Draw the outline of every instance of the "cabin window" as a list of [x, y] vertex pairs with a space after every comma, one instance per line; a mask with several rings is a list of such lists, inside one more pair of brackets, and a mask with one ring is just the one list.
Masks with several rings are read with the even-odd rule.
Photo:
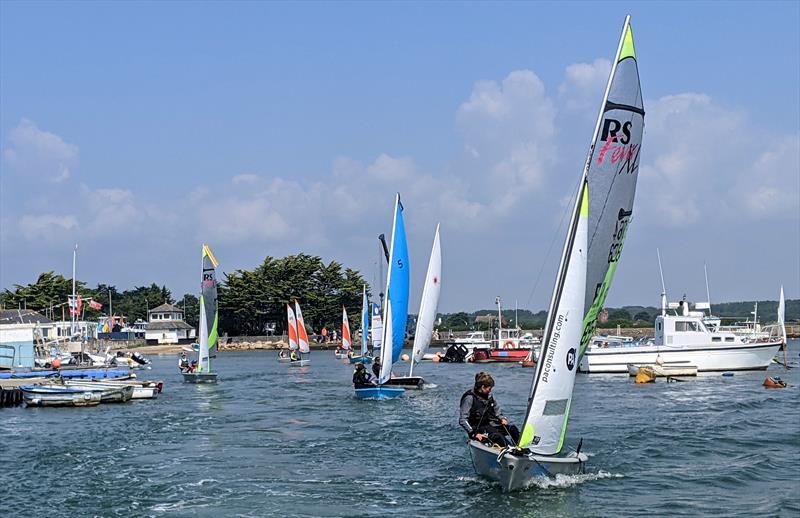
[[712, 337], [712, 342], [720, 342], [722, 341], [721, 337], [714, 336], [716, 337]]
[[695, 332], [699, 331], [697, 322], [689, 321], [677, 321], [675, 324], [675, 328], [676, 332], [684, 332], [691, 331]]
[[658, 322], [657, 325], [657, 330], [660, 331], [661, 331], [662, 327], [660, 326], [662, 326], [661, 322]]
[[725, 337], [725, 342], [732, 342], [734, 341], [734, 337]]

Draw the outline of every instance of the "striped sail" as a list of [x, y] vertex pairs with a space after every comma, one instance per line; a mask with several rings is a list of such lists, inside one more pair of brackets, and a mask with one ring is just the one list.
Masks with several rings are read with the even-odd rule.
[[636, 56], [630, 21], [628, 16], [625, 21], [622, 34], [584, 168], [584, 179], [588, 179], [589, 197], [588, 252], [587, 276], [584, 318], [580, 352], [581, 356], [595, 332], [598, 315], [602, 310], [616, 270], [633, 212], [633, 205], [638, 175], [644, 120], [644, 111]]
[[527, 413], [520, 441], [520, 447], [529, 447], [537, 453], [547, 455], [556, 454], [562, 449], [578, 364], [578, 349], [582, 328], [587, 262], [587, 240], [589, 197], [587, 186], [585, 181], [576, 206], [578, 216], [572, 218], [564, 253], [567, 258], [560, 266], [540, 356], [537, 366]]
[[288, 326], [287, 330], [289, 350], [297, 350], [299, 346], [298, 345], [298, 337], [297, 324], [295, 316], [291, 306], [287, 303], [287, 318]]
[[781, 285], [779, 301], [777, 312], [777, 318], [780, 329], [782, 340], [784, 345], [787, 344], [787, 338], [785, 324], [785, 303], [783, 287]]
[[299, 302], [295, 299], [295, 312], [297, 324], [298, 339], [298, 343], [299, 349], [301, 353], [308, 353], [310, 352], [308, 336], [306, 330], [301, 310], [299, 304]]
[[342, 326], [342, 348], [349, 351], [351, 343], [350, 328], [346, 310], [346, 309], [343, 305]]
[[383, 312], [385, 320], [383, 331], [381, 354], [381, 360], [382, 364], [379, 379], [379, 384], [385, 383], [391, 376], [392, 364], [399, 359], [403, 345], [407, 320], [409, 287], [408, 253], [403, 214], [403, 207], [398, 193], [396, 197], [390, 249], [389, 254], [390, 259], [387, 274], [385, 307]]
[[416, 325], [413, 350], [409, 376], [412, 376], [414, 365], [420, 362], [431, 341], [438, 304], [441, 285], [441, 253], [439, 231], [439, 225], [437, 224], [424, 286]]
[[362, 316], [361, 329], [361, 356], [366, 356], [368, 351], [368, 334], [370, 313], [369, 308], [370, 307], [366, 291], [366, 285], [364, 285], [362, 292], [362, 311], [361, 318]]
[[199, 331], [199, 339], [198, 372], [211, 372], [210, 357], [210, 350], [216, 347], [218, 339], [218, 309], [216, 275], [216, 269], [218, 263], [209, 247], [204, 244], [202, 250], [201, 290], [199, 304], [200, 308]]

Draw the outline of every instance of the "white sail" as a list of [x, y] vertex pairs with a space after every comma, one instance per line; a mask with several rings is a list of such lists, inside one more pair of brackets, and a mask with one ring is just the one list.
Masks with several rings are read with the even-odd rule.
[[778, 306], [777, 313], [778, 324], [780, 327], [780, 331], [782, 336], [783, 344], [787, 344], [787, 337], [785, 325], [785, 303], [783, 287], [781, 286]]
[[298, 338], [298, 344], [300, 352], [305, 354], [310, 352], [308, 337], [305, 326], [301, 310], [299, 304], [299, 302], [295, 300], [295, 312], [297, 324]]
[[439, 230], [439, 225], [437, 224], [435, 235], [425, 281], [416, 325], [413, 350], [409, 376], [412, 376], [414, 365], [420, 362], [428, 347], [432, 338], [434, 323], [437, 311], [441, 285], [441, 254]]
[[626, 17], [614, 62], [604, 96], [574, 206], [548, 311], [541, 354], [535, 372], [519, 446], [530, 447], [536, 454], [553, 455], [561, 451], [566, 431], [578, 361], [595, 328], [598, 311], [602, 308], [616, 269], [632, 213], [644, 121], [644, 112], [630, 18]]
[[298, 349], [298, 337], [297, 324], [295, 316], [293, 311], [291, 307], [287, 303], [287, 319], [288, 325], [287, 329], [288, 345], [290, 350], [294, 350]]
[[562, 447], [568, 419], [578, 362], [578, 350], [582, 330], [588, 250], [587, 240], [588, 230], [588, 187], [585, 182], [577, 206], [578, 217], [573, 219], [565, 246], [565, 255], [569, 259], [559, 268], [559, 275], [554, 291], [552, 309], [548, 316], [547, 328], [537, 369], [519, 447], [530, 447], [535, 453], [550, 455], [558, 453]]
[[210, 351], [216, 346], [218, 338], [217, 329], [218, 311], [217, 290], [215, 270], [219, 264], [208, 246], [204, 244], [202, 249], [201, 272], [201, 292], [199, 302], [200, 309], [198, 365], [197, 372], [211, 372]]

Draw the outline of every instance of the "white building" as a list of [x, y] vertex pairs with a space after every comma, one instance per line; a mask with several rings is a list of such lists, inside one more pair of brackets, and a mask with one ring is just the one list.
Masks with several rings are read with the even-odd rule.
[[176, 344], [191, 343], [196, 340], [196, 333], [195, 329], [184, 321], [184, 311], [179, 307], [166, 303], [148, 311], [148, 321], [145, 332], [145, 337], [147, 344], [153, 345], [160, 344]]

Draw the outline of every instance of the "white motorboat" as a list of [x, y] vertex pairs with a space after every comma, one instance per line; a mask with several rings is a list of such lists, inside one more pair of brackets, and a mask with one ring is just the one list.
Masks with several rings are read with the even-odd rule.
[[641, 365], [655, 365], [658, 357], [662, 359], [665, 366], [696, 366], [699, 372], [710, 371], [765, 370], [782, 344], [780, 340], [755, 340], [750, 337], [745, 338], [732, 332], [708, 324], [709, 318], [702, 310], [708, 307], [708, 303], [698, 303], [691, 312], [688, 303], [683, 301], [666, 305], [666, 296], [662, 293], [662, 314], [656, 318], [654, 342], [637, 342], [633, 341], [592, 343], [587, 349], [580, 363], [580, 371], [592, 373], [628, 373], [628, 364]]
[[153, 399], [157, 398], [159, 391], [158, 385], [154, 382], [140, 381], [119, 381], [115, 380], [99, 381], [67, 380], [63, 384], [68, 387], [72, 387], [81, 389], [106, 388], [110, 389], [130, 386], [132, 389], [132, 394], [131, 399]]
[[95, 406], [101, 403], [101, 392], [72, 388], [61, 386], [20, 386], [26, 406]]

